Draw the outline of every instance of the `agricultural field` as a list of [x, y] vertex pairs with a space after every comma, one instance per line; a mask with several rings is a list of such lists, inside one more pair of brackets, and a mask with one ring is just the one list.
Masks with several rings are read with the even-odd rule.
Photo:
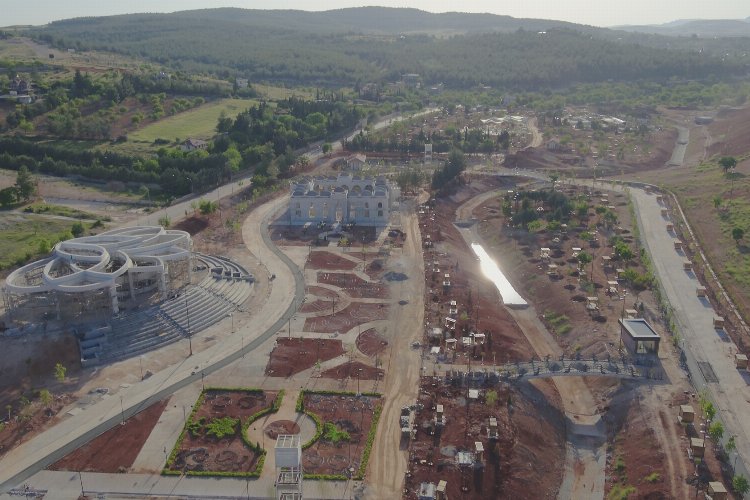
[[241, 99], [220, 99], [191, 110], [160, 120], [128, 134], [128, 144], [122, 147], [141, 149], [150, 149], [156, 139], [160, 139], [177, 142], [190, 138], [201, 139], [209, 139], [213, 137], [218, 119], [223, 111], [228, 117], [234, 118], [242, 111], [253, 105], [256, 101]]
[[258, 92], [259, 96], [271, 101], [276, 101], [294, 97], [308, 99], [315, 98], [315, 93], [311, 89], [303, 88], [292, 88], [280, 87], [262, 84], [253, 83], [252, 88]]

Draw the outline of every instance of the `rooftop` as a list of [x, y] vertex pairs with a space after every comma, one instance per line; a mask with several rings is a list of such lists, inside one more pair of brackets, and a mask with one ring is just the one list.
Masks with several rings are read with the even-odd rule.
[[298, 447], [300, 443], [300, 439], [299, 435], [285, 435], [281, 434], [283, 435], [278, 435], [275, 448], [294, 448]]
[[633, 339], [640, 339], [651, 340], [660, 338], [659, 334], [654, 331], [653, 329], [645, 319], [620, 319], [619, 322], [628, 332]]

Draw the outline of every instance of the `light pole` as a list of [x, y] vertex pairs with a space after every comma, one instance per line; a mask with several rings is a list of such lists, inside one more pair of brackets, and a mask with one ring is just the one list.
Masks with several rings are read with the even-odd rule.
[[140, 372], [141, 376], [141, 380], [143, 380], [143, 376], [142, 361], [142, 356], [140, 356], [139, 359]]
[[202, 390], [205, 391], [204, 377], [204, 373], [202, 370], [201, 374], [202, 386]]
[[121, 407], [121, 425], [124, 425], [125, 423], [124, 412], [123, 399], [122, 395], [120, 395]]
[[189, 307], [188, 298], [186, 295], [185, 302], [186, 307], [187, 323], [187, 332], [189, 343], [189, 356], [193, 356], [192, 345], [191, 335], [190, 328], [190, 324]]

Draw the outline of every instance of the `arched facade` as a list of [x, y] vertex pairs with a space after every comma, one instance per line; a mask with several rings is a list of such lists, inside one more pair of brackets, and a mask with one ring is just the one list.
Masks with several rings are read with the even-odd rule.
[[303, 225], [307, 223], [354, 223], [361, 225], [385, 226], [389, 223], [391, 209], [398, 198], [399, 192], [397, 187], [391, 185], [383, 178], [364, 178], [347, 174], [342, 174], [337, 177], [325, 177], [305, 178], [291, 185], [289, 208], [290, 223], [294, 225]]

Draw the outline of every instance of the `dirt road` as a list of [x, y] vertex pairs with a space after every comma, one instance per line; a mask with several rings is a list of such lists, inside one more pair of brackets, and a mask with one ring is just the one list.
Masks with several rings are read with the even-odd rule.
[[537, 126], [537, 118], [533, 117], [528, 120], [527, 123], [528, 128], [532, 135], [532, 141], [528, 147], [532, 148], [536, 148], [541, 146], [543, 141], [543, 137], [539, 130]]
[[407, 465], [407, 451], [399, 447], [401, 434], [399, 420], [400, 410], [403, 406], [415, 403], [418, 394], [420, 373], [420, 350], [412, 349], [410, 345], [413, 341], [421, 339], [424, 320], [424, 265], [421, 247], [421, 237], [416, 216], [412, 209], [408, 215], [402, 214], [402, 221], [407, 237], [401, 257], [392, 254], [391, 259], [397, 271], [407, 274], [409, 278], [394, 288], [393, 296], [407, 302], [403, 305], [394, 305], [387, 328], [383, 334], [390, 344], [390, 358], [384, 361], [386, 372], [384, 390], [385, 402], [367, 476], [367, 498], [377, 499], [390, 498], [400, 498]]

